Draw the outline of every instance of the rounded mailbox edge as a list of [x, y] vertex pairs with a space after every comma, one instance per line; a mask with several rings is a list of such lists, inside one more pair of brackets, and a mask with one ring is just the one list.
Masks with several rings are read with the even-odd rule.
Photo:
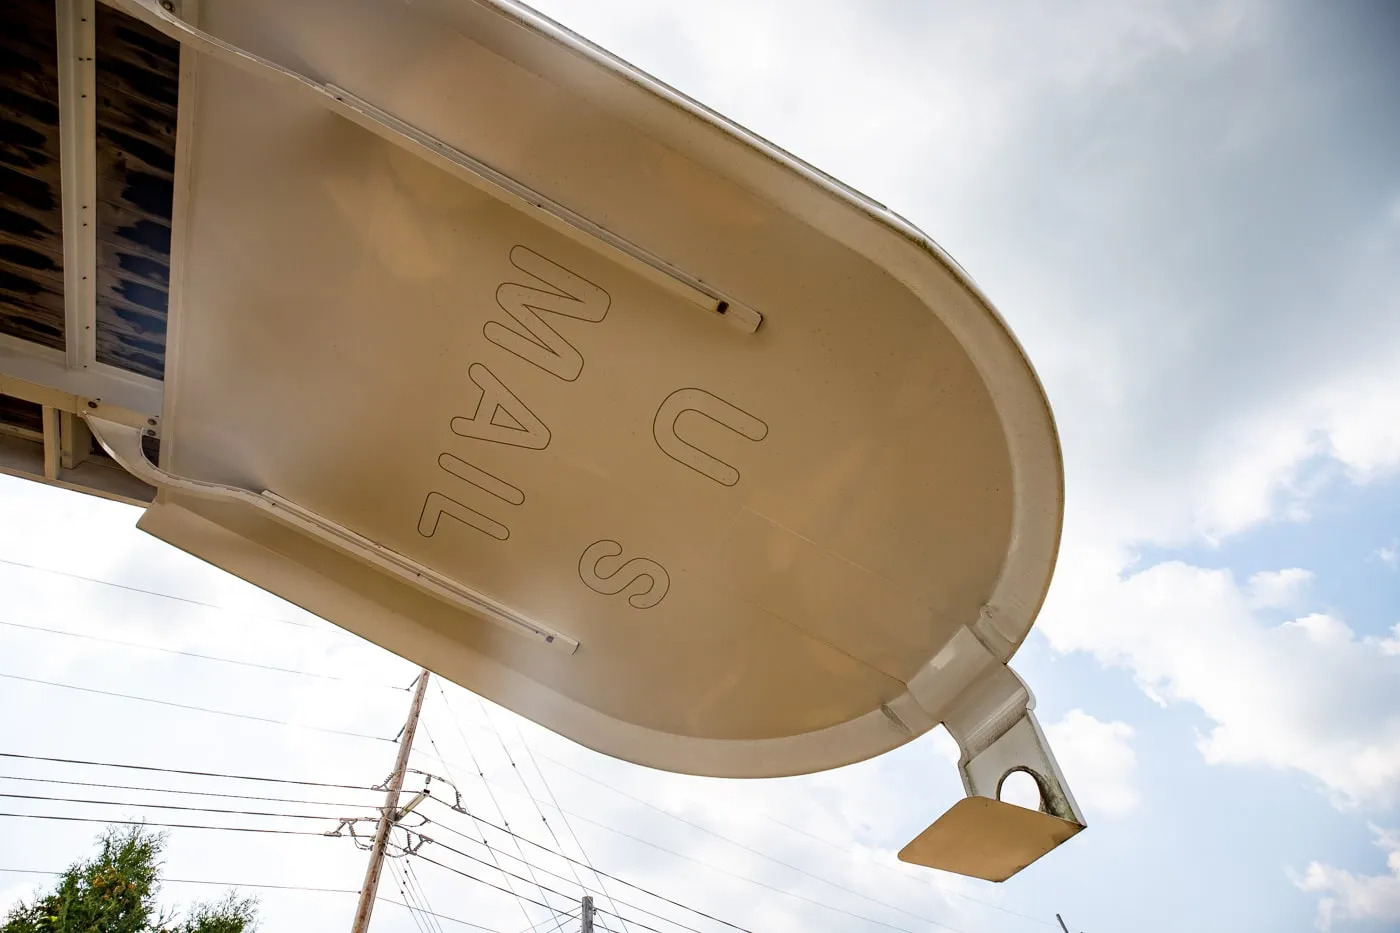
[[[774, 167], [801, 179], [855, 215], [835, 220], [822, 208], [806, 209], [793, 198], [769, 191], [776, 203], [884, 269], [917, 296], [955, 334], [989, 390], [1006, 438], [1013, 472], [1013, 524], [1010, 548], [993, 591], [979, 618], [966, 620], [1000, 660], [1008, 660], [1024, 641], [1046, 597], [1056, 562], [1063, 522], [1064, 488], [1062, 452], [1050, 402], [1035, 368], [1003, 317], [966, 271], [940, 245], [902, 216], [535, 10], [511, 0], [477, 0], [523, 28], [539, 34], [669, 106], [659, 119], [669, 124], [662, 137], [677, 133], [698, 139], [694, 134], [715, 135], [738, 145], [721, 164], [710, 165], [751, 188], [768, 191]], [[941, 315], [929, 295], [938, 283], [930, 275], [929, 261], [971, 295], [981, 315]]]

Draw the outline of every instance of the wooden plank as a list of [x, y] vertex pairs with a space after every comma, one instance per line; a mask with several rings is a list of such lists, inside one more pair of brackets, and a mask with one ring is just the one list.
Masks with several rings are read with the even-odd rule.
[[98, 240], [97, 295], [97, 360], [157, 379], [163, 378], [167, 315], [179, 51], [179, 44], [116, 11], [99, 6], [96, 23]]
[[51, 0], [10, 0], [0, 5], [0, 332], [56, 349], [63, 349], [62, 223], [58, 115], [57, 45], [54, 7]]
[[160, 105], [154, 105], [136, 95], [99, 84], [97, 90], [97, 110], [100, 115], [99, 132], [108, 132], [114, 142], [143, 161], [148, 170], [172, 176], [174, 172], [173, 150], [176, 132], [176, 115], [173, 109]]
[[65, 470], [73, 470], [91, 455], [95, 440], [83, 419], [74, 413], [62, 411], [60, 422], [61, 452], [60, 465]]
[[[168, 258], [127, 242], [120, 246], [112, 241], [99, 241], [98, 270], [104, 270], [110, 277], [123, 279], [167, 290], [169, 285], [169, 273]], [[4, 246], [3, 237], [0, 237], [0, 255], [3, 255]]]
[[59, 412], [54, 408], [45, 405], [42, 410], [43, 440], [43, 466], [45, 478], [51, 480], [58, 479], [60, 460]]
[[42, 436], [42, 405], [6, 395], [0, 394], [0, 423], [22, 429], [35, 436]]
[[140, 98], [151, 104], [166, 108], [173, 117], [178, 100], [179, 43], [118, 11], [98, 5], [96, 21], [96, 40], [98, 49], [97, 78], [99, 86], [114, 89]]
[[[99, 361], [157, 379], [163, 378], [165, 342], [168, 312], [169, 225], [127, 206], [98, 202], [99, 257], [111, 257], [108, 261], [99, 261], [97, 281], [97, 357]], [[130, 275], [126, 269], [134, 266], [141, 268], [143, 275]], [[166, 277], [166, 282], [152, 282], [159, 274]]]

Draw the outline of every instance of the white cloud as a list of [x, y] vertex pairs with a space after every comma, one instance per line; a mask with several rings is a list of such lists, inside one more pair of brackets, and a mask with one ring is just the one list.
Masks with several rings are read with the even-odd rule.
[[1299, 568], [1292, 568], [1276, 571], [1260, 571], [1249, 578], [1249, 596], [1251, 607], [1259, 609], [1289, 609], [1297, 606], [1302, 597], [1304, 588], [1314, 579], [1314, 575], [1309, 571]]
[[1072, 709], [1060, 721], [1045, 725], [1045, 731], [1067, 780], [1081, 806], [1091, 815], [1119, 816], [1133, 810], [1141, 800], [1136, 783], [1138, 762], [1131, 744], [1135, 729], [1122, 721], [1103, 722], [1079, 709]]
[[1375, 557], [1383, 564], [1392, 569], [1400, 569], [1400, 545], [1393, 543], [1378, 548], [1375, 553]]
[[1317, 925], [1322, 931], [1330, 930], [1336, 920], [1377, 921], [1384, 923], [1400, 923], [1400, 832], [1372, 825], [1376, 846], [1386, 853], [1387, 873], [1378, 875], [1357, 875], [1347, 870], [1313, 861], [1301, 876], [1294, 879], [1300, 890], [1324, 894], [1318, 905]]
[[1318, 781], [1338, 806], [1388, 806], [1400, 801], [1400, 658], [1385, 639], [1359, 638], [1340, 619], [1315, 613], [1275, 626], [1255, 616], [1255, 591], [1238, 583], [1228, 570], [1208, 570], [1176, 562], [1164, 563], [1125, 577], [1118, 573], [1123, 560], [1115, 555], [1082, 551], [1062, 562], [1062, 576], [1048, 604], [1041, 629], [1057, 651], [1087, 650], [1102, 663], [1128, 668], [1142, 688], [1163, 703], [1194, 703], [1211, 723], [1197, 745], [1209, 763], [1297, 770]]

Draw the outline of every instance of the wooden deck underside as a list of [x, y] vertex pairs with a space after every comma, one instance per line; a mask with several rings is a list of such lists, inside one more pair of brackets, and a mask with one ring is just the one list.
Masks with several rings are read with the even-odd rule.
[[[120, 13], [98, 4], [96, 10], [96, 161], [97, 168], [96, 361], [158, 380], [163, 377], [168, 298], [170, 236], [178, 91], [179, 44]], [[53, 0], [13, 0], [0, 6], [0, 333], [58, 351], [65, 349], [64, 268], [57, 33]]]

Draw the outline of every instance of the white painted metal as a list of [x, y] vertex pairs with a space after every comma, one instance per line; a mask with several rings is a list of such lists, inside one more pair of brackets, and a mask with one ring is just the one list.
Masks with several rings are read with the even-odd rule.
[[[1062, 502], [1060, 455], [1048, 406], [1031, 367], [999, 317], [958, 266], [908, 223], [535, 14], [503, 0], [299, 0], [208, 0], [190, 25], [148, 0], [114, 2], [201, 53], [183, 70], [170, 335], [160, 469], [144, 459], [139, 430], [88, 420], [116, 459], [163, 490], [140, 526], [588, 746], [643, 764], [702, 775], [763, 776], [820, 770], [882, 753], [946, 721], [962, 748], [967, 793], [990, 801], [1012, 769], [1036, 774], [1047, 814], [1077, 829], [1083, 822], [1035, 723], [1030, 695], [1005, 665], [1033, 623], [1054, 565]], [[1018, 840], [1020, 823], [983, 806], [959, 808], [915, 859], [1003, 818], [1006, 844], [963, 864], [989, 876], [1014, 871], [1068, 831]]]
[[577, 641], [532, 621], [476, 591], [381, 546], [355, 532], [266, 490], [256, 494], [244, 489], [182, 478], [162, 470], [150, 462], [142, 448], [143, 435], [155, 436], [156, 431], [89, 416], [84, 421], [111, 457], [135, 476], [158, 488], [177, 491], [192, 497], [245, 504], [290, 527], [318, 539], [380, 571], [388, 573], [456, 607], [572, 654], [578, 647]]
[[87, 369], [96, 364], [96, 229], [97, 225], [96, 178], [96, 89], [94, 0], [56, 0], [63, 238], [66, 367], [71, 370]]
[[158, 417], [162, 412], [163, 390], [159, 382], [100, 363], [73, 369], [68, 366], [64, 352], [0, 333], [0, 375], [47, 387], [60, 392], [92, 399], [101, 399], [109, 404], [150, 417]]

